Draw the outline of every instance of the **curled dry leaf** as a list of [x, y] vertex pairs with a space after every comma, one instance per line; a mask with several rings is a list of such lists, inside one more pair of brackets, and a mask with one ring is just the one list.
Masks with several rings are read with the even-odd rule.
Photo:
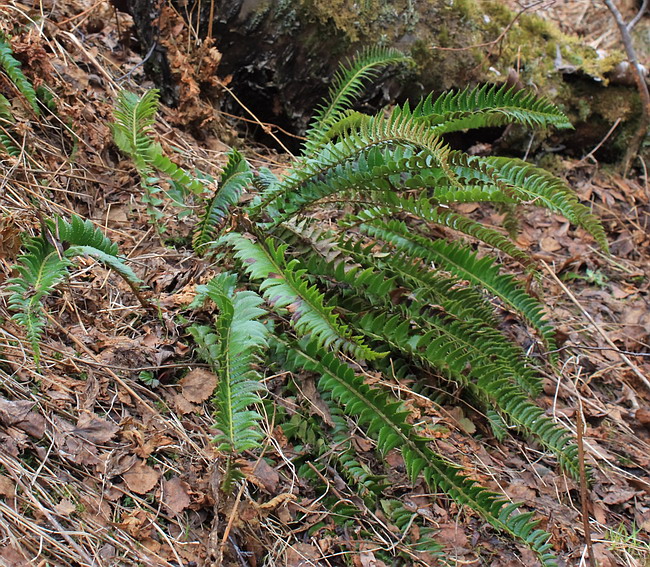
[[208, 399], [212, 394], [217, 384], [217, 376], [213, 373], [207, 370], [198, 368], [191, 371], [180, 381], [183, 397], [191, 402], [197, 403], [201, 403]]
[[45, 431], [45, 419], [38, 413], [31, 410], [34, 406], [34, 402], [26, 400], [11, 401], [0, 398], [0, 424], [10, 427], [13, 426], [35, 437], [39, 438], [43, 436]]

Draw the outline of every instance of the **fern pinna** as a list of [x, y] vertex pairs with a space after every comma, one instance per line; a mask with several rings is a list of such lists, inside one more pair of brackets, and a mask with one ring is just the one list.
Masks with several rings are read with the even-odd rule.
[[[560, 179], [523, 161], [507, 158], [470, 156], [449, 147], [442, 135], [461, 129], [508, 125], [570, 127], [567, 119], [550, 101], [502, 86], [484, 86], [426, 99], [412, 107], [408, 103], [372, 116], [349, 110], [365, 81], [385, 66], [403, 63], [406, 58], [391, 50], [368, 50], [342, 69], [310, 128], [301, 154], [280, 178], [263, 168], [254, 173], [240, 153], [232, 151], [215, 194], [205, 200], [193, 243], [200, 254], [218, 253], [221, 263], [239, 266], [238, 281], [248, 289], [235, 292], [232, 276], [220, 276], [199, 294], [214, 299], [217, 322], [190, 328], [201, 353], [221, 376], [215, 399], [219, 448], [230, 457], [241, 451], [255, 449], [259, 444], [258, 413], [250, 408], [259, 402], [255, 362], [267, 343], [266, 365], [276, 365], [297, 375], [314, 374], [325, 403], [336, 404], [373, 439], [381, 455], [399, 449], [410, 478], [423, 477], [433, 493], [438, 489], [534, 550], [544, 565], [556, 565], [547, 533], [537, 528], [533, 515], [484, 488], [436, 452], [404, 406], [388, 389], [364, 381], [369, 371], [388, 379], [399, 375], [439, 376], [463, 387], [464, 394], [483, 409], [498, 439], [511, 430], [538, 442], [572, 476], [579, 474], [576, 451], [571, 434], [548, 417], [534, 402], [543, 385], [529, 358], [500, 329], [497, 308], [515, 313], [536, 332], [545, 349], [554, 349], [554, 333], [540, 301], [528, 294], [518, 279], [501, 271], [497, 256], [477, 253], [478, 242], [516, 260], [528, 274], [535, 272], [533, 260], [509, 238], [518, 206], [532, 203], [560, 214], [589, 233], [606, 250], [605, 234], [599, 222]], [[123, 93], [118, 101], [115, 132], [118, 145], [133, 157], [139, 170], [157, 165], [143, 125], [150, 125], [158, 98], [150, 94], [140, 99]], [[486, 226], [462, 213], [455, 205], [468, 202], [493, 203], [508, 210], [507, 231]], [[346, 450], [339, 462], [367, 498], [372, 497], [373, 478]], [[313, 219], [312, 210], [345, 210], [336, 223], [325, 226]], [[261, 329], [261, 297], [270, 310], [268, 342]], [[388, 507], [401, 518], [409, 516], [392, 504]]]
[[115, 271], [133, 287], [141, 283], [139, 278], [118, 254], [118, 247], [88, 220], [84, 220], [77, 216], [73, 216], [69, 222], [61, 218], [49, 219], [43, 223], [43, 233], [37, 237], [29, 238], [25, 244], [26, 252], [18, 258], [17, 270], [20, 275], [9, 280], [7, 289], [10, 293], [8, 302], [10, 309], [16, 312], [13, 317], [18, 322], [25, 327], [27, 338], [31, 345], [36, 363], [41, 358], [40, 342], [46, 322], [44, 301], [68, 275], [69, 268], [73, 265], [72, 259], [77, 256], [91, 257]]

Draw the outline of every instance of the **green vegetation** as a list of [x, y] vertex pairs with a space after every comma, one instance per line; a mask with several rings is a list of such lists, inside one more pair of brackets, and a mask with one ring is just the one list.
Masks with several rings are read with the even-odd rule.
[[[535, 331], [548, 350], [554, 350], [554, 331], [544, 315], [544, 304], [527, 293], [518, 280], [500, 270], [497, 253], [519, 262], [527, 273], [536, 273], [532, 260], [501, 230], [481, 223], [454, 210], [457, 203], [492, 203], [509, 208], [508, 229], [520, 205], [531, 203], [561, 214], [586, 231], [606, 250], [605, 233], [597, 220], [561, 180], [518, 159], [472, 156], [451, 149], [441, 136], [460, 130], [516, 123], [524, 126], [570, 128], [568, 120], [552, 103], [523, 92], [487, 86], [425, 99], [413, 107], [407, 103], [371, 116], [348, 110], [366, 81], [384, 66], [406, 61], [396, 50], [371, 49], [341, 69], [324, 105], [318, 110], [300, 156], [280, 178], [264, 168], [254, 172], [241, 153], [232, 150], [213, 196], [204, 197], [205, 185], [171, 162], [151, 137], [158, 100], [155, 90], [140, 98], [124, 91], [117, 100], [113, 130], [117, 146], [134, 160], [154, 219], [162, 203], [154, 174], [162, 173], [203, 205], [193, 241], [197, 254], [218, 258], [219, 275], [198, 289], [192, 308], [200, 311], [209, 299], [215, 307], [212, 324], [192, 324], [188, 330], [195, 343], [197, 355], [208, 362], [220, 378], [214, 400], [217, 449], [228, 459], [223, 486], [227, 491], [240, 476], [236, 459], [244, 452], [262, 449], [262, 368], [289, 371], [297, 381], [308, 375], [317, 378], [317, 388], [332, 417], [330, 440], [341, 448], [332, 455], [338, 469], [365, 501], [378, 503], [401, 530], [417, 522], [416, 514], [382, 495], [383, 479], [362, 463], [346, 433], [348, 417], [358, 424], [383, 456], [399, 450], [411, 481], [422, 477], [432, 492], [442, 492], [536, 552], [543, 566], [557, 565], [546, 532], [537, 528], [533, 512], [521, 512], [518, 505], [483, 487], [433, 449], [426, 431], [387, 387], [365, 381], [370, 372], [384, 382], [441, 377], [484, 410], [498, 439], [515, 430], [553, 454], [564, 471], [578, 478], [577, 451], [570, 433], [547, 417], [534, 401], [542, 390], [542, 379], [522, 350], [501, 331], [496, 305], [517, 315]], [[115, 247], [88, 223], [74, 217], [70, 223], [50, 220], [41, 236], [30, 241], [10, 288], [17, 320], [26, 326], [36, 357], [43, 326], [42, 301], [66, 275], [72, 256], [85, 253], [105, 263], [135, 284], [138, 280], [119, 258]], [[287, 418], [286, 428], [307, 444], [317, 441], [316, 425]], [[409, 545], [412, 551], [438, 552], [432, 532], [424, 527]], [[333, 503], [341, 522], [355, 512], [354, 502]], [[339, 221], [326, 226], [311, 213], [325, 208]], [[64, 252], [49, 242], [56, 231], [57, 240], [73, 245]], [[496, 251], [490, 255], [478, 255], [477, 241]], [[315, 454], [325, 447], [316, 443]]]

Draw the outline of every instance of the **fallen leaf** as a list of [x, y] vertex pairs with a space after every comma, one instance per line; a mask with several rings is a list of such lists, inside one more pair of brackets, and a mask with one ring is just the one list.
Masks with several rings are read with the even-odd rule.
[[181, 379], [180, 384], [182, 390], [182, 394], [188, 401], [196, 403], [201, 403], [209, 398], [213, 393], [216, 387], [218, 378], [214, 373], [204, 369], [194, 369]]
[[611, 490], [603, 499], [604, 504], [612, 505], [621, 504], [628, 501], [638, 494], [638, 492], [633, 490]]
[[563, 248], [554, 238], [550, 237], [543, 237], [540, 242], [540, 248], [545, 252], [555, 252]]
[[0, 423], [7, 426], [12, 426], [26, 419], [27, 416], [34, 406], [34, 402], [25, 400], [11, 401], [0, 398]]
[[29, 567], [34, 564], [27, 560], [21, 552], [16, 548], [10, 545], [8, 545], [0, 550], [0, 567]]
[[13, 507], [15, 502], [15, 497], [16, 493], [15, 486], [13, 480], [6, 476], [0, 474], [0, 494], [9, 506]]
[[93, 414], [88, 412], [81, 415], [78, 421], [77, 426], [73, 431], [75, 435], [82, 437], [92, 443], [100, 444], [104, 444], [114, 437], [119, 430], [118, 426]]
[[162, 502], [170, 511], [174, 515], [180, 514], [183, 510], [189, 506], [190, 502], [189, 492], [190, 488], [189, 484], [185, 482], [178, 477], [173, 477], [168, 480], [163, 480], [162, 487]]
[[639, 423], [647, 428], [650, 428], [650, 409], [640, 408], [635, 413], [635, 417]]
[[72, 513], [76, 511], [76, 507], [69, 499], [64, 498], [60, 502], [53, 506], [54, 511], [61, 516], [68, 516], [72, 514]]
[[286, 552], [284, 565], [287, 567], [319, 567], [323, 564], [318, 560], [321, 558], [321, 553], [319, 549], [313, 545], [302, 543], [295, 543], [288, 548]]
[[160, 477], [160, 473], [148, 465], [143, 461], [139, 461], [130, 469], [121, 475], [129, 489], [138, 494], [145, 494], [154, 488], [157, 484]]

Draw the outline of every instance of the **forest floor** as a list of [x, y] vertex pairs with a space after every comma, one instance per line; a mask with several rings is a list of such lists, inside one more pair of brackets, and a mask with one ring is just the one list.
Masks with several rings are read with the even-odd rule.
[[[123, 39], [131, 20], [105, 2], [41, 2], [30, 7], [12, 0], [0, 7], [0, 25], [29, 78], [54, 92], [57, 112], [37, 118], [16, 104], [17, 129], [24, 141], [24, 153], [0, 163], [0, 498], [0, 566], [200, 565], [223, 551], [225, 565], [345, 565], [382, 567], [377, 550], [400, 549], [400, 536], [379, 509], [369, 510], [353, 526], [334, 531], [320, 497], [297, 475], [292, 460], [302, 450], [268, 417], [264, 459], [247, 456], [246, 481], [237, 495], [219, 496], [214, 474], [219, 462], [212, 440], [210, 399], [215, 377], [194, 361], [183, 322], [197, 285], [207, 282], [219, 268], [191, 253], [192, 220], [165, 204], [161, 233], [150, 223], [135, 168], [113, 145], [109, 126], [116, 94], [121, 87], [138, 92], [151, 87], [143, 72], [140, 58]], [[539, 405], [573, 432], [581, 407], [587, 424], [583, 443], [595, 478], [589, 498], [592, 545], [600, 566], [650, 566], [650, 192], [645, 166], [625, 177], [593, 160], [560, 159], [558, 171], [602, 220], [611, 244], [611, 257], [596, 249], [562, 217], [533, 209], [525, 216], [517, 243], [540, 263], [544, 301], [561, 340], [559, 372], [549, 373]], [[493, 489], [537, 511], [558, 554], [567, 565], [584, 564], [586, 551], [577, 484], [555, 470], [540, 451], [515, 438], [499, 443], [485, 434], [481, 415], [459, 400], [432, 417], [450, 432], [436, 444], [447, 458], [473, 467], [472, 474]], [[24, 330], [10, 318], [5, 281], [13, 275], [22, 235], [40, 233], [40, 219], [74, 212], [95, 222], [119, 246], [158, 303], [158, 311], [146, 312], [123, 282], [93, 261], [84, 259], [48, 303], [49, 316], [40, 365], [35, 365]], [[179, 109], [162, 108], [155, 130], [165, 152], [187, 168], [218, 176], [230, 144], [237, 143], [254, 167], [284, 168], [286, 159], [237, 136], [223, 115], [196, 96], [218, 64], [218, 51], [198, 49], [178, 19], [174, 35], [187, 38], [188, 52], [175, 54], [189, 70], [178, 79], [187, 93]], [[532, 554], [497, 536], [471, 514], [430, 497], [422, 484], [413, 487], [391, 452], [387, 457], [392, 493], [431, 522], [449, 560], [458, 564], [507, 566], [535, 564]], [[549, 12], [548, 17], [577, 22], [585, 2], [575, 1], [568, 12]], [[336, 497], [355, 499], [340, 478], [324, 479]], [[318, 403], [313, 382], [306, 381], [298, 397]], [[353, 442], [373, 460], [372, 445], [359, 431]], [[589, 12], [589, 28], [578, 31], [595, 41], [599, 24]], [[269, 395], [274, 396], [284, 377], [268, 376]], [[476, 211], [488, 224], [500, 220], [493, 211]], [[199, 60], [204, 69], [201, 81], [194, 70]], [[277, 400], [288, 408], [295, 400]], [[374, 530], [374, 539], [358, 535]]]

